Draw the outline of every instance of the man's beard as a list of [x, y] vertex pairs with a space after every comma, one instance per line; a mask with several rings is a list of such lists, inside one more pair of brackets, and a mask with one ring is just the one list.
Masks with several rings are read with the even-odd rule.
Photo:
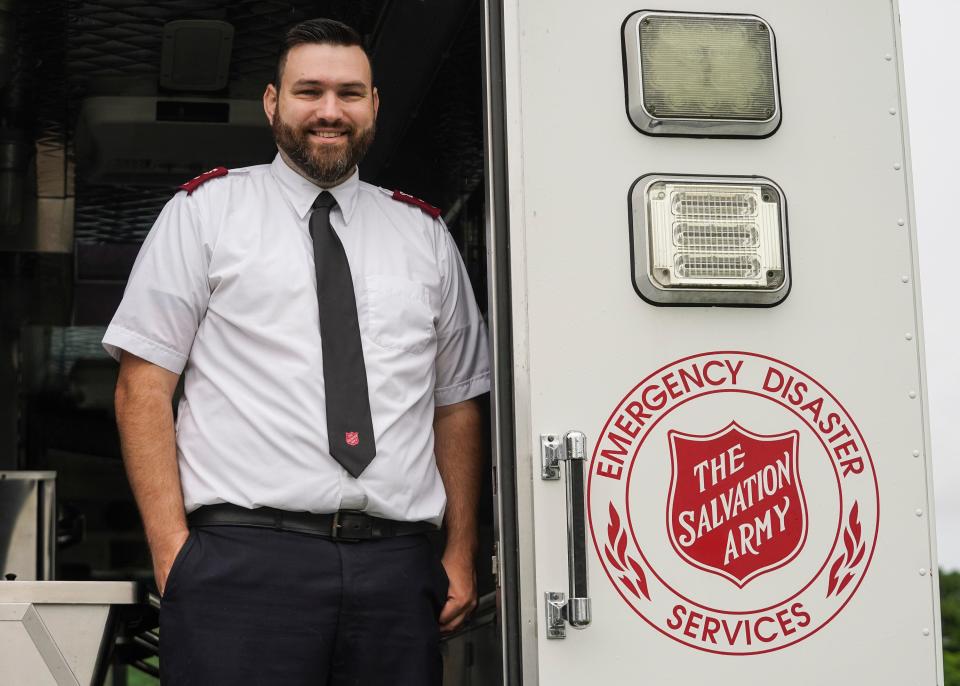
[[312, 146], [309, 139], [309, 134], [305, 129], [297, 130], [283, 121], [277, 108], [274, 113], [272, 129], [276, 144], [292, 161], [316, 183], [323, 187], [330, 187], [343, 178], [365, 155], [374, 139], [375, 133], [375, 121], [367, 128], [359, 131], [349, 126], [345, 132], [347, 140], [345, 146]]

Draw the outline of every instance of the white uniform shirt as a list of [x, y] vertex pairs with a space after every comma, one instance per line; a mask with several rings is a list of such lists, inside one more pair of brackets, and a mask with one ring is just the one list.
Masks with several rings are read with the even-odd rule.
[[330, 222], [344, 245], [355, 289], [377, 454], [357, 480], [329, 456], [313, 246], [308, 226], [311, 205], [322, 190], [291, 169], [278, 154], [272, 164], [238, 169], [202, 184], [190, 195], [181, 191], [168, 202], [142, 246], [119, 307], [102, 341], [107, 351], [119, 360], [120, 348], [178, 374], [185, 369], [185, 388], [176, 423], [178, 461], [186, 512], [206, 504], [227, 502], [249, 508], [267, 506], [296, 511], [327, 512], [359, 508], [373, 515], [397, 520], [441, 522], [446, 500], [434, 457], [432, 423], [435, 406], [457, 403], [489, 390], [487, 335], [458, 252], [445, 226], [417, 207], [393, 199], [388, 191], [359, 181], [358, 174], [330, 190], [339, 205], [330, 212]]

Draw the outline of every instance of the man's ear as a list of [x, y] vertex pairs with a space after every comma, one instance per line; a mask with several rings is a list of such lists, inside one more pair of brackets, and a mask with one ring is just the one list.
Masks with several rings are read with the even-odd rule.
[[278, 95], [275, 87], [272, 83], [267, 85], [263, 95], [263, 105], [266, 116], [271, 125], [273, 125], [273, 119], [276, 108]]
[[372, 92], [372, 96], [374, 112], [374, 116], [376, 117], [378, 113], [379, 105], [379, 95], [378, 90], [375, 86]]

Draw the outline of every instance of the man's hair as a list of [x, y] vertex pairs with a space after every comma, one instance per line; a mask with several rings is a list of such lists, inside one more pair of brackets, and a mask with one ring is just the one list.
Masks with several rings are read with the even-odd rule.
[[274, 83], [275, 87], [279, 89], [287, 56], [290, 50], [298, 45], [309, 44], [332, 45], [348, 47], [356, 46], [362, 49], [370, 65], [372, 78], [372, 61], [359, 33], [345, 24], [335, 20], [324, 18], [319, 18], [304, 21], [295, 25], [286, 32], [278, 56]]

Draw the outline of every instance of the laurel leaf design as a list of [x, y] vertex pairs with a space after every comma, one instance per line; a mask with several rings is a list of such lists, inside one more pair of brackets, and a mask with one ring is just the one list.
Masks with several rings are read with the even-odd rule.
[[626, 556], [625, 554], [627, 543], [627, 538], [626, 533], [624, 530], [620, 535], [619, 539], [617, 543], [617, 556], [620, 561], [625, 564], [626, 560]]
[[611, 545], [615, 545], [616, 535], [620, 528], [620, 518], [611, 500], [609, 507], [610, 522], [608, 525], [608, 539]]
[[838, 573], [844, 561], [844, 556], [840, 555], [836, 560], [832, 566], [830, 571], [827, 597], [829, 597], [833, 592], [838, 582]]
[[621, 572], [625, 571], [624, 569], [616, 559], [612, 551], [609, 546], [604, 546], [605, 552], [607, 559], [614, 568]]
[[830, 570], [827, 592], [827, 598], [835, 593], [839, 595], [856, 575], [853, 570], [859, 565], [863, 558], [865, 551], [865, 545], [862, 540], [862, 527], [859, 521], [859, 503], [855, 500], [847, 519], [847, 524], [843, 533], [844, 550], [834, 561]]
[[635, 587], [629, 578], [625, 576], [621, 576], [620, 580], [636, 597], [640, 598], [640, 595]]
[[648, 601], [650, 598], [645, 574], [641, 566], [632, 558], [628, 557], [627, 559], [637, 578], [637, 585], [639, 590]]
[[861, 537], [861, 526], [859, 522], [859, 509], [858, 502], [855, 501], [851, 510], [848, 518], [850, 529], [852, 530], [854, 538], [859, 541]]
[[854, 577], [854, 573], [849, 572], [841, 582], [837, 588], [837, 594], [839, 595], [848, 584]]
[[851, 568], [857, 565], [863, 557], [865, 550], [865, 545], [861, 544], [856, 554], [850, 564]]
[[[625, 574], [617, 575], [617, 579], [637, 598], [650, 600], [650, 596], [646, 578], [643, 568], [636, 560], [626, 554], [628, 539], [626, 531], [622, 528], [622, 520], [611, 501], [609, 508], [610, 521], [607, 528], [607, 533], [609, 545], [604, 545], [604, 555], [613, 568]], [[633, 576], [629, 575], [632, 570]]]

